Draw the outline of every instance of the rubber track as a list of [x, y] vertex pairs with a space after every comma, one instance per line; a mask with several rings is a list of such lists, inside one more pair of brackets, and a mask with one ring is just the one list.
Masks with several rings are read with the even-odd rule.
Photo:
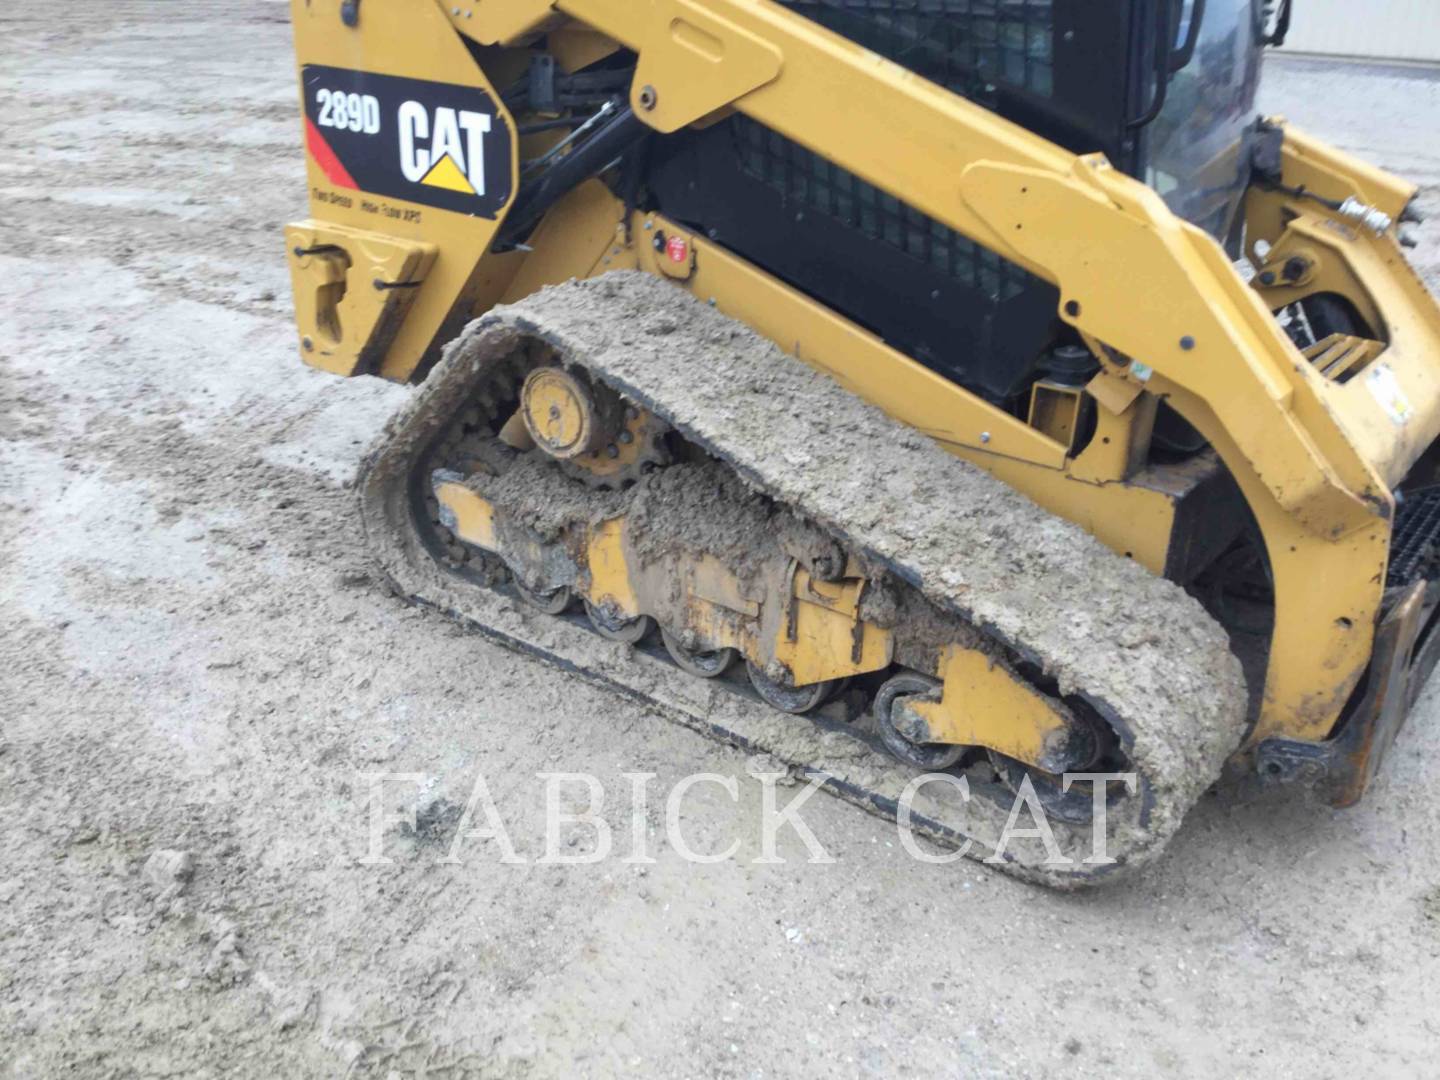
[[[479, 626], [491, 637], [617, 689], [710, 736], [773, 754], [865, 809], [888, 816], [913, 772], [856, 736], [781, 714], [567, 623], [535, 614], [433, 559], [414, 526], [408, 483], [431, 443], [500, 363], [527, 339], [542, 338], [565, 357], [664, 418], [687, 438], [731, 465], [749, 486], [790, 507], [926, 593], [930, 600], [1043, 666], [1065, 693], [1082, 693], [1108, 717], [1145, 782], [1144, 793], [1110, 815], [1109, 865], [1085, 865], [1091, 831], [1050, 822], [1069, 865], [1048, 864], [1040, 841], [1012, 841], [1002, 869], [1062, 889], [1112, 879], [1155, 858], [1239, 743], [1246, 723], [1245, 681], [1223, 630], [1193, 598], [853, 395], [838, 383], [670, 283], [633, 271], [548, 288], [472, 322], [365, 454], [357, 484], [366, 539], [398, 593]], [[917, 830], [949, 845], [971, 840], [970, 855], [989, 856], [1008, 818], [1008, 805], [978, 796], [963, 801], [948, 785], [931, 784], [914, 800]]]

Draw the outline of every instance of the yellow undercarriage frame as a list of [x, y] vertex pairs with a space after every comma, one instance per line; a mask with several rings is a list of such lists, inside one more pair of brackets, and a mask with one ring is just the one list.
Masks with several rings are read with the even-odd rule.
[[[1098, 405], [1096, 437], [1076, 451], [1066, 419], [1073, 406], [1057, 388], [1038, 388], [1028, 419], [1017, 418], [970, 394], [719, 247], [657, 216], [628, 211], [597, 181], [580, 186], [550, 211], [522, 248], [490, 253], [499, 223], [435, 209], [401, 226], [374, 222], [335, 191], [312, 159], [309, 250], [350, 256], [296, 269], [297, 282], [323, 299], [352, 294], [381, 258], [413, 262], [415, 293], [398, 327], [373, 336], [363, 325], [346, 329], [364, 369], [399, 381], [418, 377], [458, 323], [546, 284], [631, 266], [666, 275], [892, 414], [1158, 573], [1174, 573], [1237, 507], [1211, 495], [1233, 480], [1262, 537], [1275, 583], [1274, 626], [1254, 724], [1244, 749], [1265, 772], [1323, 780], [1338, 805], [1357, 800], [1438, 652], [1424, 582], [1386, 594], [1396, 489], [1440, 435], [1440, 309], [1405, 262], [1395, 237], [1331, 209], [1348, 200], [1395, 220], [1413, 199], [1415, 187], [1324, 146], [1282, 123], [1281, 186], [1247, 193], [1247, 242], [1259, 275], [1247, 283], [1212, 238], [1173, 216], [1157, 194], [1094, 155], [1077, 156], [767, 0], [553, 0], [365, 5], [358, 23], [340, 30], [340, 0], [293, 2], [299, 60], [494, 86], [514, 81], [542, 43], [567, 72], [623, 47], [638, 57], [629, 103], [660, 134], [740, 111], [1058, 287], [1060, 317], [1090, 344], [1103, 369], [1084, 390]], [[1372, 341], [1331, 341], [1303, 355], [1276, 322], [1275, 310], [1321, 291], [1345, 296], [1375, 332]], [[1166, 400], [1206, 437], [1215, 453], [1177, 470], [1144, 466], [1157, 401]], [[343, 233], [325, 226], [365, 229], [401, 242], [351, 254]], [[658, 233], [687, 240], [690, 258], [675, 265], [652, 243]], [[318, 340], [315, 326], [300, 325], [301, 339]], [[513, 162], [532, 155], [523, 137]]]
[[[627, 557], [624, 516], [574, 528], [558, 542], [560, 559], [547, 559], [540, 540], [520, 527], [501, 528], [503, 513], [459, 478], [439, 477], [433, 486], [446, 525], [465, 543], [499, 556], [521, 579], [533, 568], [565, 561], [577, 569], [568, 589], [621, 626], [648, 616], [703, 654], [731, 648], [761, 672], [773, 672], [776, 682], [788, 687], [818, 689], [834, 681], [888, 669], [896, 659], [897, 632], [864, 619], [859, 608], [867, 581], [853, 563], [834, 581], [819, 581], [793, 560], [779, 561], [757, 580], [746, 580], [709, 554], [679, 555], [662, 567], [638, 568]], [[936, 694], [906, 699], [907, 736], [913, 743], [984, 747], [1055, 774], [1065, 770], [1072, 714], [1062, 702], [1042, 694], [992, 654], [957, 641], [927, 651], [925, 674], [934, 678]]]

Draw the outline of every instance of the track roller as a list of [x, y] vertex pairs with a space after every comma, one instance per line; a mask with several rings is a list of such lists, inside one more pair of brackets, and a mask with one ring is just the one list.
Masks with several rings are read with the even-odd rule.
[[746, 667], [750, 683], [762, 700], [779, 711], [797, 715], [809, 712], [823, 704], [840, 686], [844, 680], [827, 680], [801, 687], [790, 687], [769, 678], [759, 666], [747, 660]]
[[906, 732], [909, 727], [903, 705], [907, 698], [938, 698], [941, 686], [940, 681], [912, 672], [903, 672], [887, 679], [874, 698], [873, 712], [878, 732], [886, 748], [900, 760], [927, 771], [940, 771], [953, 767], [960, 759], [967, 748], [959, 745], [919, 743], [911, 740]]
[[569, 587], [563, 586], [544, 592], [533, 590], [526, 586], [517, 575], [512, 574], [515, 588], [521, 599], [529, 606], [547, 615], [561, 615], [570, 608], [574, 600], [574, 594]]
[[596, 632], [607, 639], [633, 645], [639, 643], [655, 629], [656, 624], [652, 616], [642, 615], [628, 619], [602, 607], [585, 600], [584, 607], [587, 618]]
[[697, 677], [708, 679], [724, 675], [739, 657], [737, 650], [730, 648], [722, 648], [713, 650], [687, 649], [681, 640], [669, 631], [661, 628], [662, 641], [669, 655], [681, 669]]

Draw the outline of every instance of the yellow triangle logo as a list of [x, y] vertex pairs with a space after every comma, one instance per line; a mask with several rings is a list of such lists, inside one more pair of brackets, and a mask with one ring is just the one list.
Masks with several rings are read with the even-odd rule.
[[475, 196], [475, 190], [458, 166], [451, 155], [447, 153], [437, 161], [421, 179], [420, 183]]

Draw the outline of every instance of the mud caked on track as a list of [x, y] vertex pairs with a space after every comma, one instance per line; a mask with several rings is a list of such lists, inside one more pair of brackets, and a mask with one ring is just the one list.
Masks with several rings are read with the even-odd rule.
[[[774, 563], [767, 550], [834, 544], [902, 596], [901, 612], [931, 610], [955, 635], [977, 637], [1001, 655], [1032, 665], [1066, 697], [1083, 698], [1105, 719], [1139, 783], [1108, 815], [1110, 866], [1083, 864], [1092, 842], [1090, 823], [1051, 822], [1066, 862], [1058, 864], [1038, 839], [1011, 842], [1003, 866], [1016, 874], [1062, 887], [1101, 880], [1154, 858], [1239, 743], [1247, 720], [1245, 683], [1225, 633], [1196, 600], [844, 390], [837, 382], [674, 286], [641, 273], [619, 272], [553, 287], [471, 323], [369, 451], [358, 485], [367, 537], [398, 591], [664, 707], [673, 718], [825, 778], [835, 792], [880, 813], [890, 813], [916, 771], [876, 753], [867, 724], [815, 726], [739, 694], [702, 710], [687, 703], [686, 674], [662, 662], [614, 665], [576, 621], [538, 626], [489, 587], [504, 575], [449, 536], [448, 547], [430, 536], [417, 492], [457, 442], [455, 423], [469, 411], [468, 437], [485, 444], [509, 418], [515, 384], [536, 344], [663, 421], [710, 460], [656, 468], [626, 491], [596, 490], [532, 455], [512, 469], [482, 469], [467, 481], [543, 542], [569, 528], [627, 513], [637, 563], [655, 566], [673, 544], [742, 563]], [[951, 785], [929, 784], [915, 800], [916, 822], [939, 841], [970, 841], [978, 858], [992, 853], [1009, 815], [1010, 800], [988, 793], [962, 800]], [[560, 558], [547, 576], [541, 565], [517, 570], [529, 594], [574, 586], [585, 570]]]

